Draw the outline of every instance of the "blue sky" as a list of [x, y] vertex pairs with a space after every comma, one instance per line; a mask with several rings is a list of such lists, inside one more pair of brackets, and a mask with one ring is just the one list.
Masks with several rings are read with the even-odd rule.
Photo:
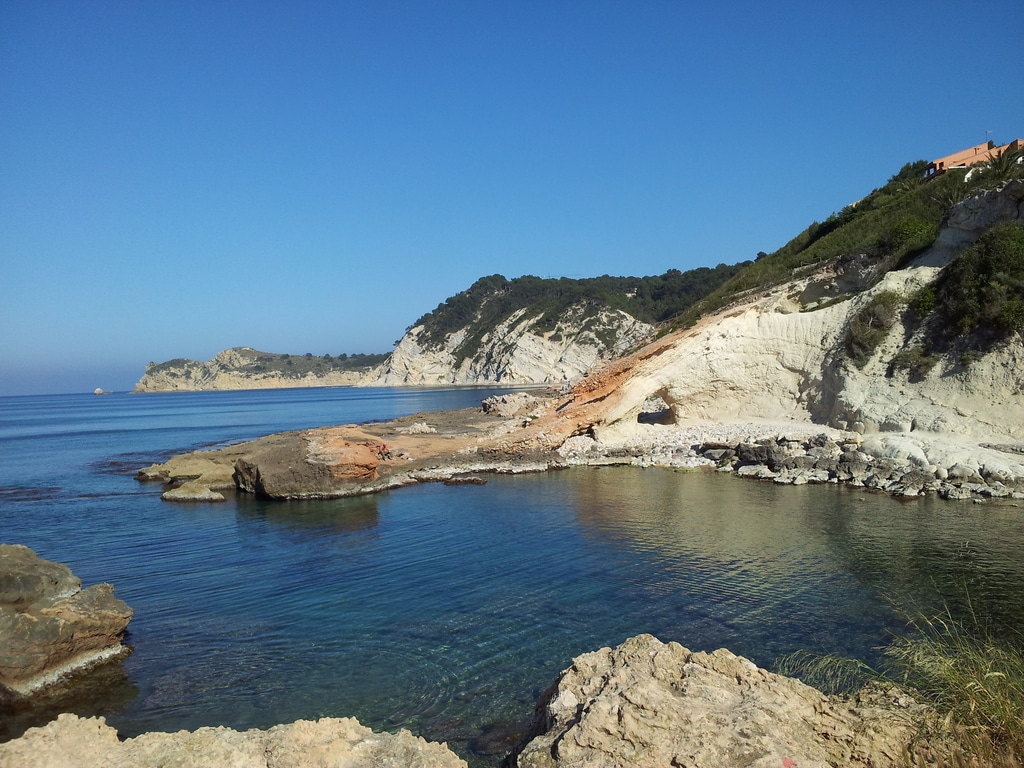
[[271, 2], [220, 0], [0, 0], [0, 395], [132, 388], [148, 361], [209, 358], [223, 348], [242, 345], [294, 354], [386, 351], [418, 317], [485, 274], [557, 276], [644, 275], [753, 258], [881, 185], [908, 160], [931, 159], [992, 138], [1001, 143], [1024, 134], [1024, 27], [1017, 2], [747, 2], [461, 1]]

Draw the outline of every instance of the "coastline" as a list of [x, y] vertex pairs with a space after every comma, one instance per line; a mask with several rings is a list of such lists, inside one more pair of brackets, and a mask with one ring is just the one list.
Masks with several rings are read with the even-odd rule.
[[1024, 499], [1024, 444], [988, 442], [946, 434], [919, 432], [881, 432], [865, 435], [798, 420], [687, 420], [674, 424], [638, 423], [614, 431], [582, 426], [573, 415], [574, 400], [550, 391], [543, 393], [518, 393], [488, 398], [482, 408], [421, 413], [385, 422], [345, 425], [282, 433], [216, 450], [185, 453], [137, 472], [138, 480], [163, 482], [167, 501], [215, 501], [236, 490], [275, 499], [320, 499], [364, 495], [424, 482], [458, 482], [479, 474], [541, 472], [576, 466], [630, 465], [681, 470], [735, 472], [737, 476], [780, 484], [839, 483], [911, 498], [932, 494], [952, 500]]
[[[807, 422], [750, 420], [722, 422], [693, 420], [672, 424], [643, 423], [615, 441], [606, 431], [601, 440], [585, 432], [567, 437], [557, 448], [541, 450], [541, 446], [555, 445], [562, 435], [559, 416], [570, 410], [564, 394], [548, 393], [551, 397], [518, 403], [510, 397], [498, 402], [498, 410], [464, 409], [459, 411], [423, 413], [395, 420], [336, 428], [354, 439], [359, 432], [373, 439], [384, 438], [395, 454], [393, 460], [383, 462], [385, 475], [394, 467], [393, 479], [401, 475], [399, 458], [410, 464], [419, 461], [423, 465], [411, 482], [432, 482], [449, 477], [472, 477], [472, 471], [541, 471], [569, 466], [627, 465], [730, 474], [752, 477], [762, 467], [769, 473], [768, 458], [780, 464], [801, 459], [815, 459], [810, 467], [793, 466], [792, 470], [817, 470], [812, 464], [822, 460], [810, 451], [832, 452], [828, 439], [844, 453], [853, 453], [852, 447], [911, 437], [920, 442], [933, 437], [923, 433], [879, 433], [863, 436]], [[705, 455], [710, 452], [731, 450], [740, 444], [778, 448], [780, 453], [765, 457], [765, 464], [746, 463], [750, 458]], [[398, 446], [428, 445], [431, 441], [439, 447], [436, 455], [397, 456], [406, 448]], [[306, 430], [268, 436], [296, 446], [295, 435], [310, 446], [310, 433], [319, 434], [322, 430]], [[651, 482], [655, 473], [630, 473], [638, 487]], [[657, 412], [645, 413], [645, 420], [657, 421]], [[244, 455], [250, 443], [234, 447]], [[213, 510], [196, 510], [204, 519]], [[821, 435], [826, 439], [823, 445], [813, 444]], [[458, 446], [473, 448], [460, 454]], [[156, 505], [155, 494], [146, 494]], [[970, 441], [958, 441], [970, 449]], [[448, 492], [436, 489], [444, 499]], [[321, 440], [321, 454], [327, 448]], [[373, 492], [365, 486], [362, 492]]]

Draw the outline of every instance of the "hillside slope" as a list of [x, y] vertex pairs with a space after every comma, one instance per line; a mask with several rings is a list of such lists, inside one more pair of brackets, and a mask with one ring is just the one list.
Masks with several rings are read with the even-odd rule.
[[480, 279], [468, 289], [452, 297], [413, 324], [386, 362], [365, 383], [387, 386], [502, 383], [507, 384], [562, 384], [576, 380], [595, 364], [616, 358], [652, 337], [659, 324], [685, 310], [738, 273], [742, 265], [714, 267], [685, 271], [671, 270], [660, 276], [545, 279], [529, 276], [509, 280], [499, 274]]
[[[994, 441], [1024, 441], [1024, 347], [1019, 326], [997, 334], [995, 325], [962, 326], [957, 334], [941, 336], [948, 323], [942, 303], [917, 316], [913, 307], [924, 289], [932, 290], [1004, 224], [1024, 244], [1024, 181], [1017, 180], [980, 193], [956, 205], [945, 218], [937, 238], [901, 269], [860, 269], [857, 259], [830, 261], [814, 271], [745, 298], [598, 371], [579, 384], [552, 424], [543, 425], [554, 443], [574, 434], [588, 434], [605, 441], [624, 440], [651, 428], [641, 416], [651, 398], [658, 395], [668, 407], [661, 420], [670, 423], [704, 420], [768, 419], [813, 422], [863, 434], [888, 433], [942, 434]], [[888, 312], [888, 321], [875, 323], [870, 346], [857, 348], [859, 322]], [[867, 280], [871, 286], [821, 300], [822, 288]], [[1012, 287], [1002, 292], [1024, 302], [1024, 285], [1018, 277], [1002, 277]], [[900, 360], [928, 357], [929, 366], [901, 366]], [[1012, 252], [1018, 272], [1024, 272], [1024, 253]], [[957, 283], [952, 288], [963, 295], [969, 286]], [[997, 282], [987, 277], [986, 289]]]
[[661, 276], [542, 279], [528, 275], [510, 280], [498, 275], [482, 278], [416, 321], [389, 355], [299, 356], [271, 354], [244, 347], [225, 350], [208, 362], [181, 359], [149, 364], [135, 392], [218, 390], [328, 386], [409, 386], [501, 384], [562, 384], [575, 380], [597, 363], [615, 358], [652, 337], [656, 324], [693, 305], [740, 270], [740, 265], [682, 271], [670, 270]]

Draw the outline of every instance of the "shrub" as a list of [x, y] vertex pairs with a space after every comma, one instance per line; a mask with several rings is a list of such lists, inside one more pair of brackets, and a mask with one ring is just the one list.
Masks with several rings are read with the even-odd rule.
[[911, 297], [908, 303], [908, 308], [917, 319], [922, 320], [926, 318], [935, 308], [937, 301], [936, 293], [931, 286], [925, 286], [914, 293]]
[[1024, 176], [1024, 164], [1022, 160], [1024, 156], [1024, 149], [1013, 152], [1005, 150], [994, 155], [982, 172], [986, 178], [1000, 182]]
[[924, 378], [938, 361], [938, 356], [929, 354], [921, 344], [901, 351], [891, 360], [889, 375], [896, 370], [908, 370], [911, 381], [918, 381]]
[[929, 183], [927, 192], [931, 200], [945, 211], [967, 198], [976, 187], [964, 179], [965, 174], [960, 170], [954, 169], [933, 180]]
[[966, 250], [944, 269], [936, 283], [936, 298], [943, 319], [937, 333], [948, 341], [953, 337], [974, 334], [1000, 340], [1013, 332], [1024, 330], [1024, 226], [1017, 224], [1005, 224], [989, 231], [973, 246]]
[[938, 235], [938, 222], [926, 220], [918, 215], [911, 215], [900, 218], [887, 227], [879, 242], [878, 247], [880, 251], [890, 254], [893, 262], [903, 264], [926, 249], [934, 242]]
[[893, 291], [881, 291], [874, 296], [860, 309], [847, 326], [844, 342], [844, 349], [849, 359], [859, 368], [863, 368], [899, 317], [900, 310], [904, 302], [901, 295]]

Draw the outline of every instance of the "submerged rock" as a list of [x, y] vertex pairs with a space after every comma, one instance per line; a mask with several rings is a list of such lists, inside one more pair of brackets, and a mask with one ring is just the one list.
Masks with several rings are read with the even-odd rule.
[[163, 733], [151, 732], [121, 742], [114, 728], [107, 725], [104, 718], [83, 718], [70, 714], [61, 714], [56, 720], [42, 727], [29, 729], [21, 738], [0, 745], [0, 768], [137, 768], [141, 766], [202, 766], [206, 768], [238, 767], [253, 768], [324, 768], [342, 766], [346, 768], [463, 768], [467, 765], [443, 744], [427, 742], [403, 729], [396, 734], [374, 732], [351, 718], [324, 718], [317, 721], [298, 721], [264, 730], [237, 731], [223, 727], [205, 727], [192, 732]]
[[132, 609], [114, 595], [110, 584], [98, 584], [83, 590], [80, 581], [66, 565], [43, 560], [26, 546], [0, 544], [0, 697], [30, 694], [52, 683], [69, 672], [127, 652], [121, 642], [132, 615]]
[[675, 642], [663, 643], [649, 635], [639, 635], [617, 646], [579, 656], [542, 697], [533, 734], [508, 758], [507, 765], [523, 768], [604, 768], [608, 766], [742, 766], [765, 768], [783, 766], [900, 766], [904, 749], [913, 739], [924, 708], [900, 693], [879, 691], [850, 700], [831, 698], [798, 680], [771, 673], [722, 648], [712, 653], [693, 652]]

